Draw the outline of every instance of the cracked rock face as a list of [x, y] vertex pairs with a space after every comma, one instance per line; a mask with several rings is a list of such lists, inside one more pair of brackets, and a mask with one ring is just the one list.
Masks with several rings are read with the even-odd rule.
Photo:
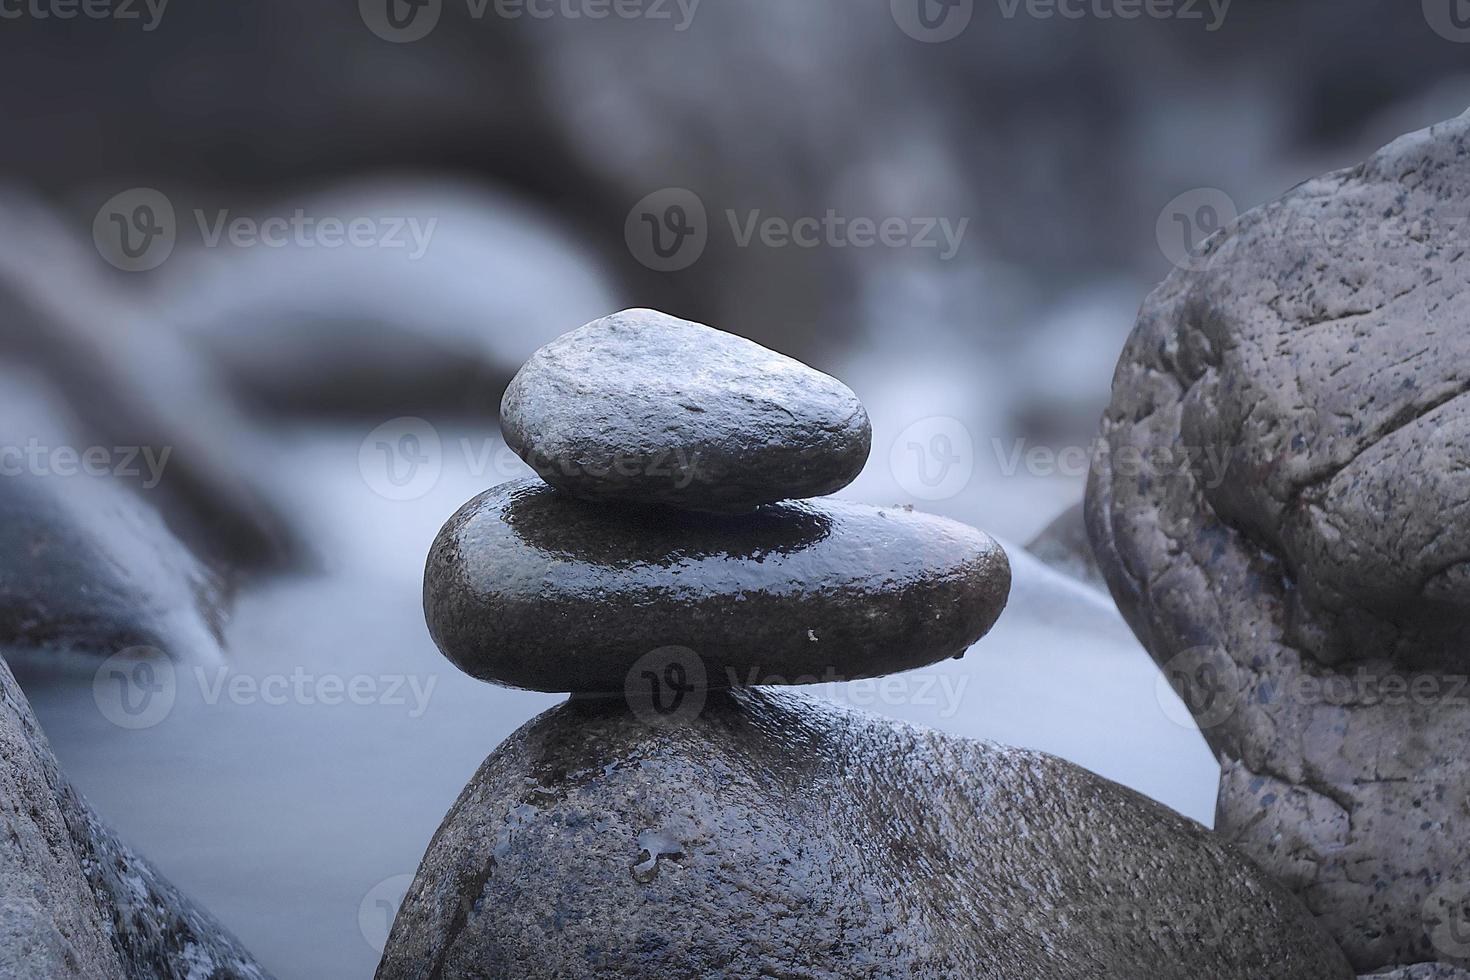
[[713, 696], [699, 717], [678, 725], [646, 726], [616, 700], [572, 701], [533, 720], [492, 754], [462, 793], [433, 839], [395, 922], [377, 978], [798, 976], [813, 978], [1068, 978], [1088, 976], [1230, 980], [1348, 978], [1353, 975], [1339, 951], [1291, 897], [1204, 829], [1135, 793], [1051, 756], [927, 732], [795, 694], [760, 689]]
[[1470, 293], [1464, 264], [1470, 213], [1470, 116], [1398, 140], [1361, 166], [1310, 181], [1213, 237], [1191, 271], [1176, 272], [1147, 301], [1118, 366], [1103, 430], [1110, 451], [1092, 476], [1088, 497], [1088, 531], [1113, 593], [1140, 638], [1185, 696], [1223, 765], [1216, 828], [1299, 894], [1361, 969], [1470, 956], [1470, 943], [1448, 938], [1446, 918], [1470, 921], [1462, 900], [1470, 883], [1470, 569]]
[[0, 849], [0, 978], [87, 978], [194, 980], [268, 980], [267, 974], [225, 929], [181, 894], [152, 867], [122, 844], [60, 775], [54, 757], [7, 665], [0, 659], [0, 838], [6, 842]]
[[862, 404], [846, 385], [799, 362], [737, 336], [651, 310], [633, 309], [614, 314], [579, 328], [538, 350], [511, 381], [501, 407], [505, 440], [549, 485], [592, 501], [617, 499], [714, 512], [744, 512], [764, 503], [829, 494], [849, 484], [863, 468], [871, 445], [871, 425]]
[[[447, 657], [472, 676], [509, 686], [554, 692], [619, 693], [646, 667], [678, 670], [677, 684], [697, 688], [821, 682], [879, 676], [961, 655], [997, 621], [1009, 594], [1010, 566], [1003, 549], [985, 533], [953, 521], [900, 508], [881, 508], [832, 499], [769, 504], [748, 515], [716, 515], [600, 504], [574, 499], [532, 478], [501, 485], [472, 499], [451, 518], [434, 541], [425, 572], [424, 603], [430, 634]], [[650, 665], [644, 655], [670, 647], [685, 648], [674, 662]]]

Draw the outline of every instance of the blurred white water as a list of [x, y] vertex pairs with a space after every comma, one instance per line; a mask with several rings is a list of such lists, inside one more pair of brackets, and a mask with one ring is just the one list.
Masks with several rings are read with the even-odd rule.
[[[432, 535], [453, 510], [480, 489], [526, 471], [485, 433], [438, 431], [442, 469], [431, 490], [411, 502], [385, 499], [373, 472], [359, 465], [364, 431], [303, 433], [280, 438], [278, 462], [329, 565], [319, 576], [280, 580], [243, 595], [228, 632], [228, 667], [176, 665], [172, 708], [153, 726], [128, 731], [106, 720], [92, 691], [94, 661], [21, 661], [16, 667], [68, 775], [126, 840], [223, 920], [281, 979], [370, 977], [392, 907], [448, 806], [483, 758], [517, 727], [560, 698], [500, 689], [471, 680], [443, 661], [426, 634], [420, 606], [421, 565]], [[1216, 767], [1197, 732], [1170, 721], [1171, 694], [1160, 694], [1157, 672], [1105, 598], [1010, 547], [1016, 580], [1009, 608], [996, 629], [964, 658], [882, 681], [817, 687], [814, 691], [877, 712], [950, 732], [1042, 749], [1065, 756], [1208, 823], [1213, 809]], [[887, 478], [845, 496], [892, 502]], [[946, 509], [984, 512], [984, 494], [971, 490]], [[887, 466], [876, 450], [870, 468]]]

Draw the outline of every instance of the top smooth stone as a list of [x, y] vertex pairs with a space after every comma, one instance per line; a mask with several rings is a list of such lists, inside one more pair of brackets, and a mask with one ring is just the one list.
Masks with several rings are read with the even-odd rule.
[[584, 500], [625, 500], [720, 513], [746, 512], [766, 503], [831, 494], [852, 482], [865, 464], [871, 445], [871, 423], [857, 395], [836, 379], [741, 337], [651, 310], [634, 308], [592, 322], [540, 348], [511, 381], [501, 404], [502, 425], [507, 444], [549, 484]]

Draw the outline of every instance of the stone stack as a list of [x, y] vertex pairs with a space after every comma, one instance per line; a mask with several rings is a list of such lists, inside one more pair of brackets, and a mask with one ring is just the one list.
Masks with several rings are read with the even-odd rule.
[[581, 695], [530, 722], [491, 754], [443, 820], [405, 897], [377, 972], [379, 980], [561, 977], [1060, 978], [1149, 976], [1155, 980], [1351, 980], [1348, 963], [1296, 901], [1197, 824], [1059, 758], [930, 732], [762, 684], [874, 676], [959, 655], [998, 618], [1010, 585], [1006, 554], [988, 537], [967, 527], [910, 512], [808, 498], [843, 487], [861, 469], [871, 441], [867, 416], [849, 389], [807, 367], [736, 338], [648, 311], [627, 311], [586, 326], [537, 353], [511, 384], [502, 409], [508, 440], [544, 478], [494, 488], [469, 503], [441, 531], [427, 564], [425, 599], [430, 630], [446, 656], [473, 675], [498, 683]]
[[993, 625], [1005, 604], [1011, 578], [1005, 552], [984, 533], [942, 518], [815, 497], [847, 486], [865, 464], [871, 440], [870, 420], [854, 393], [835, 379], [743, 339], [653, 311], [632, 309], [588, 324], [539, 350], [515, 377], [504, 398], [501, 417], [508, 442], [541, 476], [496, 487], [468, 502], [446, 525], [433, 545], [425, 576], [425, 610], [431, 634], [446, 657], [472, 676], [512, 687], [590, 695], [644, 694], [668, 703], [671, 694], [761, 684], [812, 683], [880, 676], [961, 655]]

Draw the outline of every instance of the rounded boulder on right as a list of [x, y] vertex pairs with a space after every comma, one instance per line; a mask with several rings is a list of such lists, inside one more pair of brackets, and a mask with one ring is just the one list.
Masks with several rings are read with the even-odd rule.
[[1119, 363], [1101, 430], [1107, 447], [1089, 483], [1086, 520], [1095, 555], [1126, 619], [1192, 709], [1222, 768], [1216, 829], [1301, 898], [1362, 971], [1421, 962], [1470, 963], [1470, 525], [1470, 127], [1469, 114], [1397, 140], [1360, 166], [1312, 180], [1218, 232], [1146, 301]]

